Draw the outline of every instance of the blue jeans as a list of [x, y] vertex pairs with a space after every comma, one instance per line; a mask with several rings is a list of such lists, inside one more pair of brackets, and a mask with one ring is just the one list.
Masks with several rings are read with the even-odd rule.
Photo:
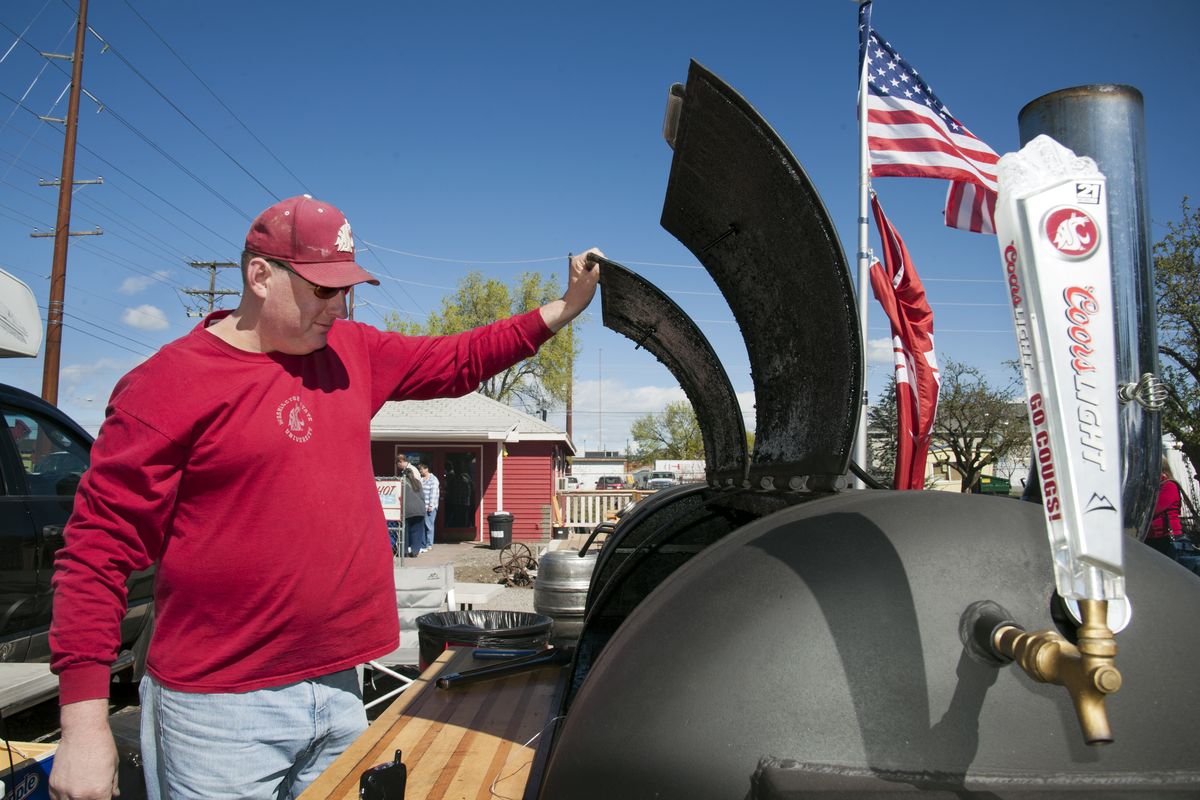
[[434, 542], [434, 522], [437, 512], [436, 508], [431, 512], [427, 513], [425, 517], [425, 542], [424, 547], [431, 548]]
[[421, 516], [409, 517], [406, 518], [405, 540], [407, 555], [411, 556], [419, 552], [425, 545], [425, 518], [422, 514]]
[[191, 693], [167, 689], [147, 674], [141, 682], [141, 750], [149, 800], [188, 800], [206, 798], [242, 798], [246, 800], [289, 800], [296, 797], [367, 728], [358, 673], [354, 668], [300, 682], [242, 693]]

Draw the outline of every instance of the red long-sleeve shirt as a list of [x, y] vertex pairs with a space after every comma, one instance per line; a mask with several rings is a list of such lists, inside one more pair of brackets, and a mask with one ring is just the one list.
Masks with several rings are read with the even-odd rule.
[[224, 314], [220, 311], [122, 378], [115, 388], [56, 561], [51, 667], [59, 674], [61, 704], [108, 696], [109, 666], [116, 656], [129, 572], [156, 564], [156, 625], [146, 666], [156, 679], [172, 689], [201, 692], [238, 692], [293, 682], [354, 666], [395, 649], [398, 638], [390, 555], [370, 458], [370, 420], [387, 400], [461, 396], [477, 388], [481, 381], [531, 354], [552, 335], [536, 310], [452, 337], [405, 337], [344, 320], [334, 324], [325, 348], [303, 356], [243, 352], [202, 329]]

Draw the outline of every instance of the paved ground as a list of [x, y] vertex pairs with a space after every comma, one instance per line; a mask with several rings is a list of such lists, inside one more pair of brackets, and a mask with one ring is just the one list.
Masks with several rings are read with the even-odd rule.
[[[501, 550], [492, 550], [487, 544], [467, 543], [434, 544], [431, 551], [420, 555], [415, 559], [404, 559], [405, 566], [438, 565], [449, 563], [454, 565], [456, 582], [501, 583], [505, 576], [519, 577], [514, 569], [526, 566], [524, 556], [528, 555], [536, 558], [549, 543], [530, 543], [524, 546], [519, 542], [512, 548]], [[488, 604], [487, 609], [533, 612], [533, 589], [531, 585], [506, 587], [494, 601]], [[536, 575], [536, 570], [527, 570], [531, 577]], [[497, 568], [508, 567], [503, 571]]]

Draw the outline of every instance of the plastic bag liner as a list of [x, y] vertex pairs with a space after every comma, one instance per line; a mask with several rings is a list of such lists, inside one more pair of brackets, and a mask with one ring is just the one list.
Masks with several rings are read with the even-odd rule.
[[420, 667], [422, 671], [437, 659], [448, 646], [456, 646], [517, 649], [543, 649], [548, 645], [549, 633], [553, 620], [548, 616], [534, 613], [497, 610], [465, 610], [428, 613], [417, 618]]

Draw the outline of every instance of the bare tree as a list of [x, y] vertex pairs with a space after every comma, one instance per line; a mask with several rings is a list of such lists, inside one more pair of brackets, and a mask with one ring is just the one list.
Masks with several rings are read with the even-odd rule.
[[1186, 196], [1181, 203], [1182, 219], [1179, 223], [1167, 222], [1168, 233], [1155, 247], [1155, 275], [1161, 375], [1169, 390], [1169, 399], [1162, 416], [1163, 427], [1181, 443], [1183, 453], [1195, 469], [1200, 468], [1200, 210], [1191, 209]]
[[952, 465], [961, 475], [961, 492], [974, 491], [984, 468], [1006, 458], [1010, 454], [1028, 447], [1030, 435], [1024, 404], [1020, 401], [1019, 382], [1015, 377], [1002, 387], [993, 387], [978, 369], [947, 358], [940, 368], [941, 380], [939, 402], [931, 437], [931, 452], [935, 453], [939, 463]]

